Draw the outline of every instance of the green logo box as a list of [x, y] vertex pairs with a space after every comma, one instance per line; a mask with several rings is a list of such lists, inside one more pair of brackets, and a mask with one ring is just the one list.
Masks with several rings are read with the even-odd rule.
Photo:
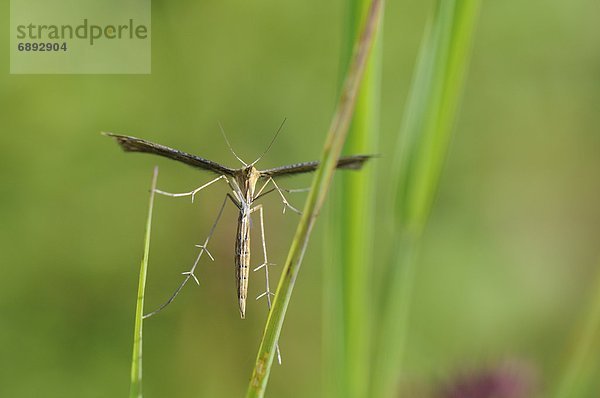
[[151, 70], [151, 0], [11, 0], [10, 69], [11, 74], [149, 74]]

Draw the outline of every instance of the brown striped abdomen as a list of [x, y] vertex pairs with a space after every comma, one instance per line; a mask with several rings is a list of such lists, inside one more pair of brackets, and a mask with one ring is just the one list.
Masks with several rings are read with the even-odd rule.
[[249, 213], [246, 214], [242, 211], [239, 216], [236, 240], [235, 255], [236, 281], [239, 303], [239, 307], [241, 318], [245, 318], [246, 301], [247, 297], [250, 260], [250, 217]]

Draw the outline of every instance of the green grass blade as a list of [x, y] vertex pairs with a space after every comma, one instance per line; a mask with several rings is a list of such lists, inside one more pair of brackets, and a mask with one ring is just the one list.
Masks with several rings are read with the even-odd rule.
[[[337, 183], [332, 192], [331, 213], [327, 235], [330, 242], [328, 249], [330, 259], [324, 269], [324, 338], [326, 397], [364, 397], [367, 392], [370, 366], [369, 362], [370, 320], [370, 289], [373, 258], [373, 236], [375, 217], [375, 205], [376, 161], [360, 173], [341, 173], [336, 177]], [[357, 97], [356, 105], [345, 149], [346, 153], [378, 153], [379, 131], [379, 107], [381, 64], [381, 27], [380, 23]], [[349, 63], [352, 49], [370, 3], [366, 0], [349, 0], [347, 4], [348, 12], [343, 64]]]
[[593, 286], [592, 297], [588, 309], [580, 326], [575, 330], [574, 335], [571, 341], [572, 345], [567, 356], [563, 373], [560, 376], [554, 396], [556, 398], [585, 397], [594, 395], [592, 391], [597, 391], [600, 384], [598, 381], [598, 374], [600, 374], [600, 360], [597, 355], [600, 349], [600, 268], [596, 276], [596, 280]]
[[431, 209], [452, 130], [455, 120], [467, 67], [472, 38], [479, 7], [479, 0], [439, 0], [423, 40], [394, 158], [398, 160], [393, 166], [390, 181], [393, 215], [393, 243], [394, 251], [384, 283], [381, 319], [376, 351], [371, 396], [383, 397], [397, 396], [397, 385], [406, 335], [414, 270], [420, 240]]
[[362, 32], [355, 48], [353, 59], [347, 75], [342, 93], [328, 133], [321, 158], [321, 165], [316, 172], [298, 227], [285, 263], [271, 310], [269, 314], [256, 362], [247, 392], [247, 397], [263, 397], [266, 388], [275, 352], [275, 348], [281, 332], [285, 315], [310, 235], [328, 192], [332, 177], [346, 137], [356, 101], [356, 96], [366, 65], [368, 57], [379, 21], [380, 12], [382, 7], [382, 0], [373, 0]]
[[140, 269], [136, 307], [135, 320], [133, 350], [131, 372], [130, 398], [142, 398], [142, 343], [143, 321], [143, 308], [149, 253], [154, 198], [158, 174], [158, 166], [154, 168], [151, 187], [149, 205], [144, 242], [144, 251]]
[[393, 170], [396, 177], [393, 182], [395, 189], [397, 220], [401, 222], [401, 227], [411, 229], [419, 234], [426, 223], [437, 188], [437, 184], [455, 120], [468, 60], [472, 35], [479, 7], [479, 0], [459, 0], [455, 1], [439, 1], [433, 20], [430, 24], [423, 44], [402, 128], [400, 140], [396, 151], [399, 156]]

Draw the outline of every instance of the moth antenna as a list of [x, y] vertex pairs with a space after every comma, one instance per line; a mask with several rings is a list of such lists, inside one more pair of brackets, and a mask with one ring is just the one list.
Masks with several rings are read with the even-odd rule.
[[220, 130], [225, 140], [228, 147], [231, 152], [235, 157], [238, 160], [242, 163], [244, 167], [248, 167], [248, 165], [236, 154], [231, 145], [223, 128], [223, 127], [219, 121], [218, 125], [219, 123]]
[[269, 151], [283, 127], [286, 122], [287, 118], [284, 118], [282, 122], [271, 141], [266, 150], [253, 162], [249, 165], [253, 166], [259, 161], [260, 161], [265, 154]]

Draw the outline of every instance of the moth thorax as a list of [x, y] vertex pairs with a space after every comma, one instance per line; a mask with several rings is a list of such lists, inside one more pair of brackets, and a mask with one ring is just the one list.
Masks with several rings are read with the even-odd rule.
[[243, 194], [247, 200], [251, 200], [253, 197], [257, 181], [260, 176], [260, 174], [256, 168], [252, 165], [240, 170], [236, 177], [237, 182]]

